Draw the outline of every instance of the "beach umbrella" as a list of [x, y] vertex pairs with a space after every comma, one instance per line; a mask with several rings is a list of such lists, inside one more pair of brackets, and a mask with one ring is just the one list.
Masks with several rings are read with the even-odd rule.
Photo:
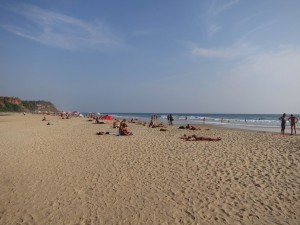
[[111, 116], [107, 115], [105, 116], [103, 116], [102, 119], [107, 120], [113, 120], [113, 118]]

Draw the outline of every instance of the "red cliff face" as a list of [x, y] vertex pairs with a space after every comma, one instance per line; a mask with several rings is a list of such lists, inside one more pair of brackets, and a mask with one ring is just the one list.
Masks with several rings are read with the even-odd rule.
[[19, 98], [13, 97], [0, 97], [0, 105], [5, 105], [5, 102], [8, 102], [14, 104], [19, 105], [21, 104], [21, 100]]
[[21, 104], [21, 100], [18, 98], [11, 98], [10, 101], [11, 103], [19, 105]]
[[3, 112], [18, 112], [22, 111], [27, 112], [37, 111], [46, 112], [58, 112], [58, 111], [54, 105], [50, 102], [41, 100], [37, 101], [23, 101], [20, 99], [16, 97], [9, 97], [5, 96], [5, 97], [0, 96], [0, 111]]

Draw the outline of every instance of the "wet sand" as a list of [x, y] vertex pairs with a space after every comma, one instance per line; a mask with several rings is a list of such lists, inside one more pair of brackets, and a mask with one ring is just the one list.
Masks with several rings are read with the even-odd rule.
[[[99, 131], [115, 133], [118, 131], [112, 128], [112, 121], [104, 124], [94, 124], [85, 118], [75, 118], [63, 120], [58, 117], [46, 116], [52, 125], [47, 126], [48, 121], [42, 121], [43, 115], [30, 115], [14, 114], [0, 117], [0, 224], [197, 224], [201, 225], [216, 224], [300, 224], [300, 136], [281, 136], [266, 132], [247, 131], [212, 127], [198, 131], [180, 130], [178, 126], [166, 127], [167, 131], [163, 132], [156, 128], [150, 128], [140, 125], [129, 123], [129, 130], [135, 134], [129, 137], [110, 135], [95, 135]], [[183, 134], [216, 137], [221, 137], [222, 141], [214, 142], [201, 141], [190, 142], [180, 139]]]

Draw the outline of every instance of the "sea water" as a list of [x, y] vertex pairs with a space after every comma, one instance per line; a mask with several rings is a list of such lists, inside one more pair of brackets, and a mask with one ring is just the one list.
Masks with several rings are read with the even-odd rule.
[[[180, 125], [193, 124], [198, 125], [205, 124], [226, 127], [244, 129], [262, 131], [267, 131], [280, 132], [280, 128], [281, 122], [279, 119], [283, 114], [205, 114], [177, 113], [173, 113], [172, 115], [174, 119], [173, 124]], [[107, 114], [115, 118], [136, 119], [143, 121], [149, 122], [151, 118], [151, 115], [155, 114], [158, 115], [158, 122], [168, 123], [167, 117], [169, 113], [101, 113], [102, 116]], [[286, 125], [288, 129], [289, 124], [290, 125], [288, 121]], [[288, 114], [287, 118], [290, 116]], [[296, 115], [298, 118], [300, 117]]]

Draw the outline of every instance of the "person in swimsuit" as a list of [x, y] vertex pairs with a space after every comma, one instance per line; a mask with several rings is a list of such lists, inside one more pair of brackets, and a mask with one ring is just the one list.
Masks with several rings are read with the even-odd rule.
[[214, 138], [210, 137], [198, 136], [195, 135], [187, 136], [185, 133], [184, 136], [181, 138], [187, 141], [220, 141], [221, 139], [220, 137]]
[[298, 118], [292, 114], [291, 115], [288, 120], [290, 122], [291, 126], [291, 135], [293, 135], [293, 129], [296, 136], [296, 123], [298, 122]]
[[123, 136], [133, 135], [132, 134], [132, 133], [127, 130], [127, 126], [128, 127], [126, 123], [126, 120], [123, 120], [120, 124], [119, 130], [119, 134]]
[[201, 128], [200, 127], [196, 127], [189, 124], [184, 128], [191, 130], [201, 130]]
[[286, 113], [283, 113], [282, 117], [279, 118], [279, 119], [281, 122], [281, 134], [284, 135], [285, 133], [286, 118]]

